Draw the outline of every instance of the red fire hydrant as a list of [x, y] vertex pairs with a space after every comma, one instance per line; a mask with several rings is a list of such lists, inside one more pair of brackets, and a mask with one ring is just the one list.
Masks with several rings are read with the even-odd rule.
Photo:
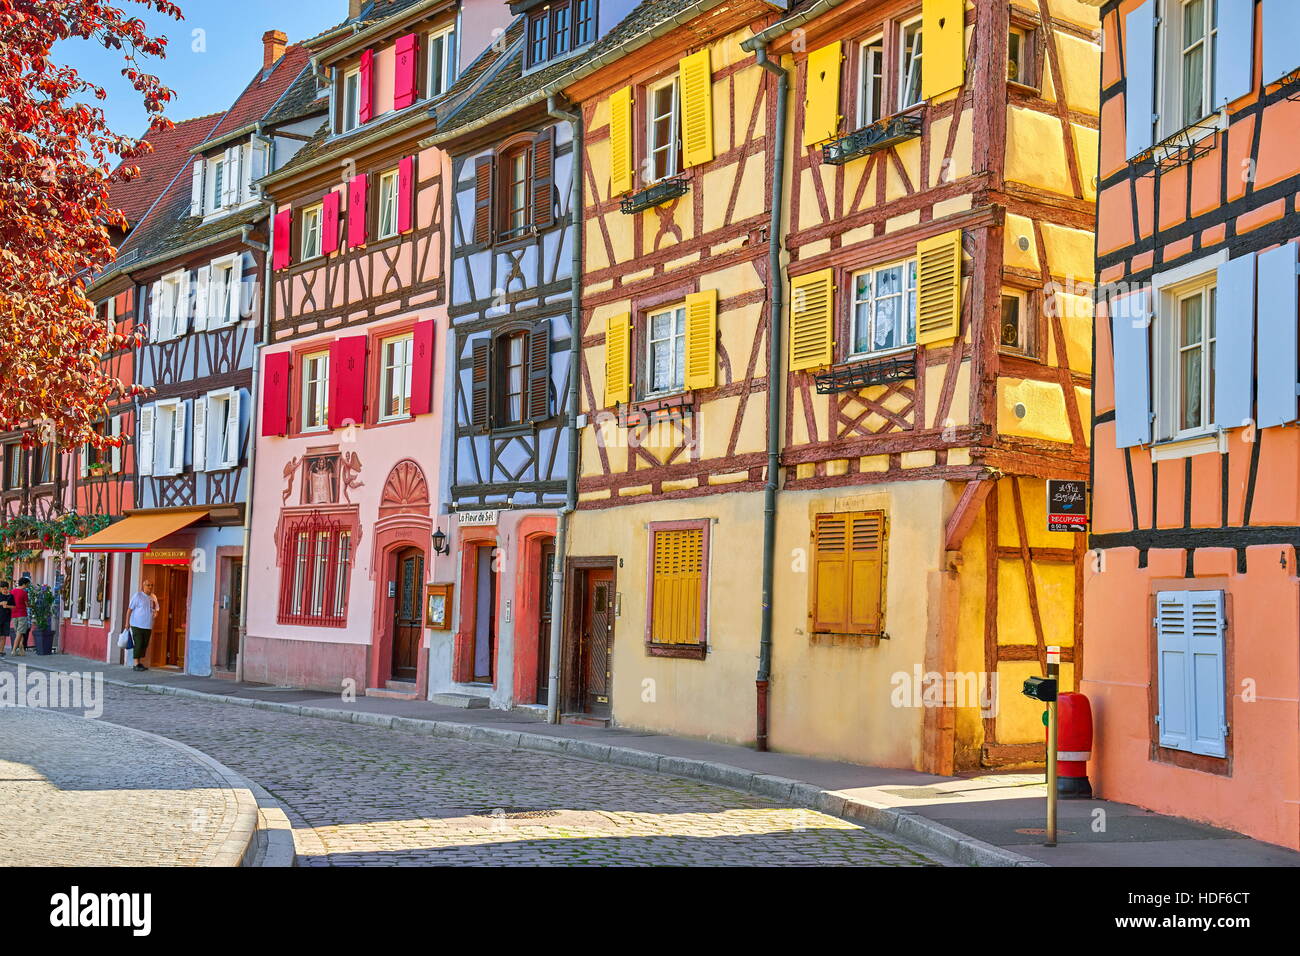
[[1058, 773], [1057, 792], [1060, 797], [1089, 798], [1093, 795], [1085, 766], [1091, 755], [1092, 737], [1092, 719], [1089, 701], [1084, 694], [1073, 692], [1063, 692], [1058, 695]]

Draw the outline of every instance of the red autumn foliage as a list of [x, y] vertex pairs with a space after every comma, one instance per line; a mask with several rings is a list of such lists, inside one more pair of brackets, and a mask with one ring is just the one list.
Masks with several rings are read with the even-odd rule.
[[[89, 279], [115, 259], [109, 227], [125, 227], [124, 215], [110, 204], [110, 186], [140, 174], [133, 161], [152, 151], [147, 142], [112, 132], [97, 101], [107, 100], [106, 90], [50, 58], [53, 45], [60, 40], [78, 38], [122, 52], [122, 73], [141, 96], [151, 121], [147, 134], [173, 125], [162, 114], [173, 93], [140, 67], [140, 58], [165, 56], [166, 38], [148, 36], [143, 21], [102, 0], [0, 0], [0, 384], [0, 431], [40, 424], [42, 441], [56, 437], [62, 446], [88, 441], [100, 447], [107, 442], [90, 428], [114, 396], [134, 394], [139, 390], [110, 376], [100, 358], [105, 352], [131, 344], [100, 321], [83, 293]], [[181, 10], [169, 0], [125, 0], [180, 20]]]

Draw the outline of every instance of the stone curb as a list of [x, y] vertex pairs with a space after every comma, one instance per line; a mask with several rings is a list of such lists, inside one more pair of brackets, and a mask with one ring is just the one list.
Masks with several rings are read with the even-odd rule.
[[[131, 682], [105, 676], [105, 683], [159, 693], [416, 733], [550, 753], [689, 778], [855, 820], [937, 852], [962, 865], [983, 867], [1044, 867], [1048, 864], [969, 836], [908, 809], [889, 806], [827, 790], [802, 781], [752, 771], [719, 762], [664, 755], [585, 740], [506, 730], [450, 721], [414, 718], [242, 698], [164, 685]], [[60, 670], [49, 665], [35, 665], [44, 669]]]

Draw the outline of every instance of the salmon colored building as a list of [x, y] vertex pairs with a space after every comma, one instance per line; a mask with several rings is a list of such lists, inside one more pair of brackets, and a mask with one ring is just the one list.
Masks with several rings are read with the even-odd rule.
[[1213, 823], [1292, 848], [1300, 847], [1300, 663], [1296, 547], [1300, 539], [1300, 433], [1297, 428], [1297, 268], [1300, 263], [1300, 5], [1274, 0], [1207, 3], [1196, 0], [1126, 0], [1105, 4], [1098, 236], [1099, 307], [1096, 328], [1092, 555], [1085, 577], [1085, 631], [1089, 660], [1081, 688], [1092, 699], [1096, 736], [1091, 779], [1100, 796]]

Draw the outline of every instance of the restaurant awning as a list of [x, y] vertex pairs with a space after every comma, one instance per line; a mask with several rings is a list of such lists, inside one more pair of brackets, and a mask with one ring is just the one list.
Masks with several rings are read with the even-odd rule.
[[75, 552], [148, 552], [154, 543], [206, 516], [210, 509], [199, 508], [174, 511], [130, 514], [110, 526], [71, 545], [71, 550]]

